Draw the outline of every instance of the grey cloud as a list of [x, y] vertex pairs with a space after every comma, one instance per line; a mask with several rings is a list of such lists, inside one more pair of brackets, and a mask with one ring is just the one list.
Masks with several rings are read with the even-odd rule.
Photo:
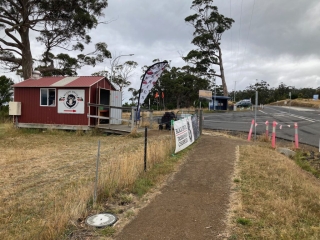
[[[237, 89], [243, 89], [250, 84], [254, 84], [256, 79], [267, 81], [271, 87], [276, 87], [282, 82], [288, 85], [293, 85], [298, 88], [307, 86], [317, 88], [320, 84], [320, 75], [318, 71], [320, 64], [319, 40], [320, 20], [319, 14], [320, 4], [317, 0], [300, 1], [284, 0], [271, 1], [255, 0], [213, 0], [219, 8], [219, 12], [235, 20], [233, 27], [222, 36], [222, 47], [226, 78], [229, 91], [234, 88], [234, 82], [237, 81]], [[105, 17], [101, 21], [115, 20], [101, 25], [91, 33], [93, 42], [102, 41], [108, 43], [108, 48], [112, 53], [123, 54], [135, 53], [131, 59], [138, 62], [139, 66], [131, 80], [133, 87], [137, 88], [140, 84], [141, 67], [145, 65], [151, 65], [153, 59], [158, 58], [162, 60], [172, 60], [171, 65], [180, 67], [186, 64], [181, 59], [181, 54], [186, 55], [190, 50], [196, 48], [191, 43], [194, 29], [183, 20], [195, 11], [190, 10], [192, 0], [166, 0], [162, 1], [154, 0], [109, 0], [109, 5], [105, 12]], [[79, 75], [89, 75], [94, 72], [104, 69], [110, 63], [108, 61], [93, 68], [85, 68], [79, 71]], [[242, 3], [241, 30], [240, 25], [241, 2]], [[125, 61], [129, 58], [121, 58], [121, 61]], [[252, 13], [253, 3], [255, 8]]]

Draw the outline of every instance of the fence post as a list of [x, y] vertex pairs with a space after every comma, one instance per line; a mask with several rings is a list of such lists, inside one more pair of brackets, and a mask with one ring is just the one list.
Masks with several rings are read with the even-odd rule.
[[153, 112], [151, 109], [149, 112], [149, 118], [150, 116], [149, 120], [150, 124], [150, 128], [152, 129], [153, 121]]
[[147, 169], [147, 128], [145, 125], [145, 139], [144, 154], [144, 170], [146, 173]]
[[268, 138], [269, 124], [269, 123], [267, 120], [265, 124], [266, 124], [266, 132], [265, 135], [266, 133], [266, 138]]
[[272, 147], [275, 148], [276, 148], [276, 127], [277, 123], [274, 121], [273, 121], [272, 136]]
[[[170, 148], [173, 152], [173, 144], [172, 146], [173, 136], [174, 122], [174, 120], [171, 120], [171, 133], [170, 144]], [[171, 154], [174, 155], [174, 153]]]
[[248, 138], [247, 140], [250, 141], [251, 139], [252, 132], [254, 123], [255, 123], [255, 122], [254, 118], [251, 123], [251, 126], [249, 131]]
[[132, 107], [131, 114], [131, 133], [133, 131], [134, 125], [135, 112], [135, 108]]
[[96, 164], [96, 176], [95, 183], [94, 192], [94, 196], [93, 203], [96, 203], [97, 197], [97, 189], [98, 181], [99, 169], [99, 165], [100, 149], [100, 139], [98, 142], [98, 150]]
[[298, 149], [299, 147], [298, 132], [298, 123], [294, 123], [295, 133], [295, 148]]
[[200, 109], [199, 112], [199, 121], [200, 119], [199, 123], [200, 135], [202, 135], [203, 121], [203, 110]]

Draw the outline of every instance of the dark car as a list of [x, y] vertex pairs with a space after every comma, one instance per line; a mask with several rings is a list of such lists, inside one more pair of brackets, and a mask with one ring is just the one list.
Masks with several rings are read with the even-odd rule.
[[236, 106], [239, 107], [251, 107], [252, 105], [252, 103], [248, 101], [240, 101], [236, 103]]

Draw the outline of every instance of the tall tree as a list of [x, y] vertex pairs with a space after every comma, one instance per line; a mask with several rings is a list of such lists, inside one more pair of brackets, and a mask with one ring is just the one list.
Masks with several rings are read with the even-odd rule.
[[265, 81], [263, 80], [259, 80], [261, 81], [256, 81], [255, 85], [251, 84], [247, 87], [248, 93], [252, 102], [255, 104], [255, 98], [256, 90], [258, 93], [258, 99], [259, 99], [258, 103], [265, 104], [269, 103], [270, 101], [273, 97], [270, 93], [269, 88], [270, 85]]
[[119, 87], [119, 91], [123, 91], [124, 89], [124, 88], [128, 87], [131, 83], [129, 80], [132, 75], [134, 70], [138, 65], [138, 63], [134, 61], [126, 61], [125, 63], [121, 64], [118, 65], [114, 67], [112, 75], [112, 83]]
[[5, 77], [7, 76], [2, 75], [1, 77], [0, 75], [0, 107], [5, 103], [10, 101], [13, 93], [12, 89], [12, 85], [15, 83], [12, 80], [12, 79]]
[[132, 93], [132, 95], [130, 99], [129, 100], [131, 101], [131, 105], [133, 106], [137, 104], [138, 99], [139, 95], [139, 89], [131, 88], [129, 88], [128, 91]]
[[[107, 5], [107, 0], [11, 0], [0, 0], [0, 29], [4, 29], [5, 34], [9, 38], [0, 38], [0, 63], [12, 71], [22, 68], [22, 75], [24, 79], [31, 77], [33, 68], [33, 61], [30, 35], [38, 33], [37, 41], [44, 46], [45, 49], [42, 60], [45, 64], [38, 69], [44, 72], [54, 71], [56, 69], [53, 63], [52, 49], [58, 47], [67, 50], [78, 50], [83, 51], [84, 47], [83, 43], [87, 44], [91, 42], [91, 37], [87, 34], [90, 29], [95, 28], [98, 24], [98, 18], [103, 16], [103, 10]], [[79, 54], [77, 59], [80, 63], [94, 65], [105, 58], [111, 56], [105, 43], [98, 43], [94, 52], [87, 54]], [[76, 43], [70, 49], [69, 47], [71, 43]]]
[[173, 67], [165, 70], [159, 79], [158, 83], [153, 88], [145, 101], [146, 105], [150, 97], [153, 101], [157, 91], [159, 95], [158, 101], [160, 98], [163, 102], [162, 95], [162, 91], [164, 94], [164, 100], [166, 108], [172, 109], [173, 108], [189, 107], [193, 105], [193, 102], [199, 98], [199, 90], [209, 90], [209, 83], [207, 79], [201, 78], [191, 73], [189, 65], [184, 67], [180, 68]]
[[[228, 96], [228, 92], [225, 77], [222, 58], [222, 53], [220, 45], [222, 35], [226, 30], [230, 29], [234, 20], [226, 17], [218, 12], [218, 8], [213, 5], [213, 0], [194, 0], [192, 3], [191, 9], [195, 10], [196, 14], [191, 15], [185, 18], [185, 21], [192, 25], [195, 29], [193, 34], [194, 38], [191, 42], [198, 48], [189, 52], [186, 57], [182, 58], [186, 61], [194, 64], [194, 71], [205, 75], [211, 78], [214, 76], [221, 78], [223, 88], [224, 96]], [[218, 65], [220, 70], [220, 74], [216, 73], [214, 69], [214, 65]]]

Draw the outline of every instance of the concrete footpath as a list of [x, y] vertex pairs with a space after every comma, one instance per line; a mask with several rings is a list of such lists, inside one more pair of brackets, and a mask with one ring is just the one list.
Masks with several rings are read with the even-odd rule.
[[226, 235], [226, 216], [228, 208], [232, 178], [236, 156], [236, 145], [246, 144], [244, 140], [229, 138], [224, 136], [204, 134], [197, 142], [178, 172], [174, 176], [161, 190], [161, 194], [157, 195], [148, 206], [139, 211], [138, 215], [117, 235], [115, 239], [122, 240], [138, 240], [143, 239], [147, 240], [160, 239], [180, 240], [190, 239], [194, 240], [223, 239]]

